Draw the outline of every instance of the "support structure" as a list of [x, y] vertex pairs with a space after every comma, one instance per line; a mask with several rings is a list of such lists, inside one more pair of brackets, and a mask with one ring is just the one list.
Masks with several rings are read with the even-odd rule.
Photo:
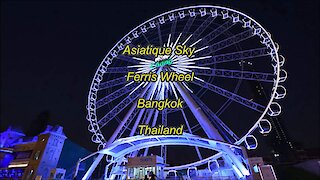
[[[186, 133], [182, 135], [170, 135], [142, 136], [140, 135], [132, 137], [124, 138], [114, 141], [110, 146], [99, 151], [93, 154], [99, 154], [95, 160], [90, 167], [82, 179], [87, 180], [90, 176], [101, 160], [105, 155], [111, 156], [113, 161], [109, 163], [108, 167], [112, 168], [111, 163], [123, 162], [127, 155], [138, 150], [146, 148], [160, 146], [164, 145], [168, 146], [172, 145], [193, 146], [209, 149], [219, 152], [215, 158], [207, 159], [206, 163], [210, 160], [216, 159], [222, 156], [226, 157], [234, 169], [239, 179], [243, 178], [249, 174], [249, 170], [244, 166], [239, 164], [242, 163], [237, 159], [236, 155], [231, 149], [241, 150], [242, 147], [210, 139], [202, 138], [201, 137]], [[119, 173], [119, 169], [111, 169], [109, 175], [104, 179], [110, 179], [115, 176], [114, 173]], [[184, 166], [185, 169], [192, 166]]]

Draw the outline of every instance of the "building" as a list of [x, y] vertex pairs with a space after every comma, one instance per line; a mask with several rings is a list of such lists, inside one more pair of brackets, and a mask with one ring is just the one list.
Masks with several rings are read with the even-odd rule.
[[[0, 179], [32, 179], [40, 178], [44, 179], [53, 178], [64, 178], [66, 172], [70, 174], [73, 170], [72, 168], [76, 163], [79, 158], [90, 153], [89, 151], [70, 141], [65, 142], [67, 138], [65, 135], [61, 126], [52, 126], [48, 125], [45, 131], [34, 137], [28, 137], [22, 132], [9, 128], [0, 134], [1, 143], [0, 144]], [[69, 156], [69, 158], [60, 158], [60, 156], [64, 157]], [[86, 168], [82, 165], [83, 172]], [[70, 152], [74, 153], [70, 157]]]
[[128, 162], [126, 166], [127, 168], [127, 179], [144, 179], [145, 175], [150, 176], [152, 173], [156, 175], [158, 179], [163, 179], [164, 171], [164, 167], [165, 165], [162, 157], [153, 155], [155, 156], [148, 156], [136, 157], [128, 158]]
[[[268, 137], [264, 137], [258, 140], [266, 143], [260, 143], [265, 144], [264, 149], [268, 149], [269, 152], [261, 152], [258, 154], [264, 154], [264, 157], [270, 156], [270, 162], [274, 163], [278, 163], [292, 161], [294, 158], [294, 146], [281, 120], [281, 116], [271, 117], [273, 116], [266, 116], [265, 118], [271, 123], [272, 127], [272, 131], [268, 134], [264, 135]], [[251, 90], [252, 94], [252, 99], [255, 99], [256, 101], [260, 101], [264, 103], [270, 100], [267, 94], [269, 94], [272, 92], [266, 92], [265, 88], [264, 88], [262, 83], [257, 81], [247, 81], [248, 84]], [[255, 71], [250, 62], [243, 61], [243, 65], [250, 70]]]
[[63, 132], [63, 128], [59, 126], [51, 127], [53, 126], [47, 126], [46, 130], [37, 136], [33, 137], [27, 137], [23, 134], [15, 131], [10, 128], [1, 134], [1, 168], [0, 177], [3, 178], [13, 178], [13, 177], [25, 179], [34, 179], [38, 176], [39, 177], [48, 178], [50, 173], [51, 169], [55, 168], [59, 160], [60, 154], [65, 141], [66, 137]]
[[252, 172], [251, 177], [252, 175], [253, 180], [262, 180], [266, 179], [271, 180], [277, 180], [277, 178], [274, 170], [272, 165], [265, 165], [265, 164], [262, 157], [252, 157], [248, 158], [249, 163], [251, 172]]

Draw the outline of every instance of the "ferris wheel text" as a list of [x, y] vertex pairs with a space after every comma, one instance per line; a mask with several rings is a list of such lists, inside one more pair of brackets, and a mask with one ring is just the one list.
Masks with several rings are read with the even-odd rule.
[[192, 57], [190, 56], [194, 55], [195, 51], [196, 48], [192, 47], [189, 47], [185, 45], [178, 45], [171, 47], [155, 47], [152, 45], [148, 45], [147, 47], [143, 47], [139, 45], [136, 47], [131, 47], [128, 45], [126, 45], [122, 53], [122, 55], [140, 56], [147, 55], [154, 55], [152, 56], [158, 57], [159, 55], [164, 56], [168, 56], [173, 54], [178, 55], [185, 55], [188, 57]]

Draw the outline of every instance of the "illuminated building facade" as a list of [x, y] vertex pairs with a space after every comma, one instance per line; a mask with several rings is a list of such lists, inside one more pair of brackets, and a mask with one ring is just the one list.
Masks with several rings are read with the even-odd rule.
[[[281, 162], [287, 162], [292, 160], [295, 159], [294, 154], [293, 156], [295, 149], [293, 143], [292, 143], [282, 122], [280, 116], [274, 116], [276, 117], [269, 116], [268, 119], [272, 125], [272, 131], [268, 134], [266, 134], [267, 138], [265, 139], [261, 139], [271, 146], [270, 152], [272, 156], [272, 162], [276, 163]], [[250, 82], [251, 90], [253, 93], [253, 98], [255, 98], [259, 99], [263, 101], [267, 101], [267, 95], [268, 93], [260, 82]], [[248, 62], [247, 68], [252, 68]]]
[[26, 137], [23, 133], [15, 131], [9, 128], [5, 131], [1, 133], [0, 166], [0, 178], [3, 179], [21, 178], [24, 179], [34, 179], [37, 177], [48, 178], [52, 169], [56, 168], [66, 137], [61, 126], [47, 126], [46, 130], [37, 136], [33, 137]]
[[144, 179], [146, 174], [148, 177], [152, 175], [150, 174], [155, 174], [158, 178], [162, 179], [164, 178], [163, 175], [164, 167], [165, 165], [162, 157], [158, 156], [144, 156], [140, 157], [136, 157], [128, 158], [128, 162], [126, 165], [127, 169], [127, 179]]

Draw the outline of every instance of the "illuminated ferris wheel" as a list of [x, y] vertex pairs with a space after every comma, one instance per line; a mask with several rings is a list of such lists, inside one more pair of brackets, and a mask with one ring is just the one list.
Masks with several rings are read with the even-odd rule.
[[[109, 172], [105, 174], [110, 178], [119, 173], [120, 164], [128, 157], [155, 154], [162, 156], [167, 164], [174, 164], [170, 159], [170, 151], [174, 152], [173, 145], [192, 150], [199, 160], [186, 160], [184, 163], [164, 168], [168, 170], [175, 170], [193, 168], [203, 165], [212, 163], [221, 158], [232, 167], [236, 175], [240, 178], [249, 174], [240, 146], [244, 146], [248, 149], [255, 149], [258, 144], [254, 133], [259, 132], [263, 134], [271, 131], [271, 123], [267, 120], [271, 116], [278, 116], [281, 112], [281, 107], [277, 101], [285, 96], [287, 90], [280, 84], [286, 80], [287, 74], [282, 68], [285, 58], [278, 54], [279, 46], [271, 39], [271, 35], [257, 22], [250, 17], [233, 9], [215, 6], [204, 5], [177, 9], [162, 14], [148, 20], [135, 28], [122, 38], [108, 53], [99, 66], [95, 74], [90, 88], [87, 105], [89, 126], [88, 130], [93, 133], [92, 141], [98, 144], [98, 151], [107, 156]], [[179, 45], [185, 45], [196, 49], [192, 56], [171, 54], [155, 57], [151, 55], [137, 56], [128, 56], [121, 53], [127, 44], [132, 47], [153, 45], [155, 47], [170, 47], [174, 49]], [[167, 71], [185, 74], [194, 72], [194, 82], [142, 82], [126, 81], [127, 72], [144, 73], [157, 73]], [[168, 126], [184, 125], [184, 134], [178, 136], [172, 135], [142, 136], [138, 134], [138, 124], [147, 124], [153, 127], [161, 124]], [[143, 98], [155, 100], [172, 99], [181, 99], [185, 102], [183, 108], [177, 109], [138, 109], [136, 105], [139, 98]], [[252, 87], [262, 87], [263, 91], [258, 91], [266, 98], [261, 98], [253, 93]], [[155, 62], [168, 59], [172, 62], [163, 66], [154, 66]], [[210, 149], [210, 155], [203, 152]], [[90, 176], [91, 171], [85, 175]]]

